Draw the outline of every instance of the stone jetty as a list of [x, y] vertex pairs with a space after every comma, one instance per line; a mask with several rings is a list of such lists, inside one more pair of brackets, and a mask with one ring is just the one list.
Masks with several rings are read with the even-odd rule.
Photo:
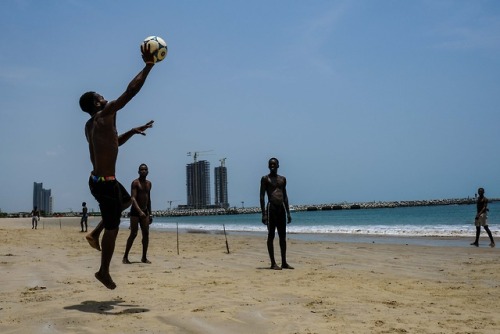
[[[291, 205], [290, 207], [291, 211], [317, 211], [321, 210], [325, 211], [334, 210], [378, 209], [387, 208], [426, 206], [453, 205], [463, 205], [474, 204], [477, 200], [474, 198], [458, 198], [454, 199], [419, 200], [409, 201], [386, 201], [351, 203], [346, 202], [314, 205]], [[156, 211], [152, 213], [156, 216], [170, 216], [174, 217], [181, 216], [197, 216], [220, 215], [243, 214], [251, 214], [260, 213], [260, 207], [238, 208], [234, 207], [227, 209], [216, 209], [180, 210], [176, 209], [163, 211]], [[490, 199], [490, 202], [496, 201], [500, 201], [500, 199]]]

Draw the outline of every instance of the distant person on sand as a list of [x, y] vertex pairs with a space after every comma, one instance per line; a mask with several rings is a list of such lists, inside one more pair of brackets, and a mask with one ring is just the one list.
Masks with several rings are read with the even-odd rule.
[[129, 252], [138, 233], [138, 228], [140, 224], [142, 238], [142, 255], [141, 262], [146, 263], [151, 263], [147, 258], [147, 253], [149, 242], [149, 226], [152, 222], [151, 207], [151, 201], [150, 192], [153, 184], [148, 180], [146, 180], [148, 173], [148, 166], [145, 164], [141, 164], [138, 171], [139, 175], [139, 178], [134, 180], [131, 185], [131, 197], [132, 203], [130, 213], [130, 235], [127, 240], [125, 252], [122, 262], [127, 265], [131, 263], [128, 258]]
[[34, 206], [34, 208], [31, 212], [32, 222], [32, 229], [37, 229], [37, 225], [39, 220], [40, 220], [40, 212], [37, 207], [38, 206]]
[[475, 219], [476, 232], [476, 236], [475, 241], [470, 244], [479, 248], [479, 239], [481, 230], [481, 226], [483, 226], [489, 237], [491, 241], [489, 245], [491, 247], [495, 247], [495, 243], [491, 232], [488, 226], [487, 219], [487, 215], [488, 207], [487, 209], [488, 199], [484, 195], [484, 189], [479, 187], [478, 192], [479, 197], [477, 199], [477, 211]]
[[[87, 232], [88, 228], [87, 222], [88, 218], [88, 210], [86, 206], [86, 202], [83, 202], [82, 205], [82, 216], [80, 224], [81, 224], [81, 232]], [[84, 228], [85, 226], [85, 230]]]
[[[110, 276], [109, 269], [115, 246], [122, 211], [130, 206], [131, 201], [130, 196], [124, 187], [116, 180], [115, 171], [118, 152], [118, 148], [135, 134], [145, 135], [145, 131], [153, 126], [153, 121], [132, 129], [118, 136], [116, 125], [117, 112], [121, 109], [139, 92], [154, 64], [154, 58], [148, 47], [142, 54], [145, 66], [129, 84], [125, 92], [117, 99], [109, 102], [100, 95], [94, 92], [87, 92], [80, 97], [80, 106], [83, 111], [88, 113], [92, 118], [85, 124], [85, 133], [89, 146], [90, 158], [93, 168], [89, 180], [89, 187], [92, 194], [99, 203], [102, 219], [96, 228], [85, 237], [92, 247], [98, 249], [102, 248], [100, 271], [95, 273], [95, 277], [109, 289], [114, 289], [116, 285]], [[99, 235], [104, 228], [101, 248], [99, 245]]]
[[[267, 246], [271, 264], [271, 269], [277, 270], [286, 269], [295, 269], [286, 262], [286, 224], [291, 222], [291, 218], [286, 188], [286, 177], [276, 174], [279, 167], [279, 161], [275, 158], [271, 158], [268, 163], [270, 173], [261, 178], [260, 193], [260, 203], [262, 214], [262, 223], [268, 226], [268, 231]], [[280, 268], [275, 261], [273, 244], [276, 228], [278, 232], [282, 264]], [[265, 204], [265, 197], [266, 193], [268, 198], [268, 205]]]

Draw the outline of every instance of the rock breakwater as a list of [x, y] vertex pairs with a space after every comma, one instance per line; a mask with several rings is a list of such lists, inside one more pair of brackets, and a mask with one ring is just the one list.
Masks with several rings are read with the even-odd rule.
[[[361, 202], [359, 203], [355, 202], [348, 203], [348, 202], [324, 204], [312, 205], [294, 205], [290, 207], [292, 212], [293, 211], [345, 210], [368, 209], [393, 208], [402, 207], [428, 206], [449, 205], [466, 205], [475, 203], [477, 199], [471, 198], [458, 198], [454, 199], [417, 200], [411, 201], [395, 201]], [[248, 208], [210, 209], [188, 210], [178, 210], [176, 209], [164, 211], [155, 211], [154, 216], [196, 216], [219, 215], [242, 214], [249, 214], [260, 213], [260, 207], [250, 207]], [[490, 199], [490, 201], [500, 201], [500, 199]]]

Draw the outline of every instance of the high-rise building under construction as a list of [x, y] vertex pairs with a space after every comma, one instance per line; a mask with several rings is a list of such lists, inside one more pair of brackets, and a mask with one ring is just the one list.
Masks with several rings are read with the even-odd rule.
[[210, 191], [210, 163], [205, 160], [201, 160], [186, 165], [187, 205], [189, 208], [196, 209], [203, 209], [209, 207], [211, 202]]
[[227, 169], [224, 164], [224, 159], [222, 159], [220, 167], [215, 167], [214, 171], [215, 185], [215, 206], [218, 207], [227, 209], [229, 206], [228, 200], [227, 181]]

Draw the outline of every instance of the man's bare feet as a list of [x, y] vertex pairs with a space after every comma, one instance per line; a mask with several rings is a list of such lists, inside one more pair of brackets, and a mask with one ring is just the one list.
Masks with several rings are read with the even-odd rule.
[[470, 245], [474, 246], [479, 247], [479, 244], [476, 242], [471, 243]]
[[282, 265], [282, 268], [285, 269], [293, 269], [295, 268], [291, 266], [287, 263], [286, 263]]
[[495, 243], [493, 242], [492, 242], [488, 245], [492, 248], [494, 248], [495, 247]]
[[152, 263], [146, 258], [145, 258], [141, 259], [142, 264], [143, 263], [150, 264]]
[[276, 264], [272, 264], [270, 268], [270, 269], [275, 270], [282, 270], [282, 268]]
[[95, 275], [96, 279], [100, 281], [105, 287], [112, 290], [116, 288], [116, 285], [109, 274], [105, 275], [103, 275], [99, 272], [96, 272]]
[[122, 263], [125, 264], [130, 264], [132, 263], [128, 260], [129, 259], [124, 257], [122, 260]]
[[90, 233], [85, 236], [85, 237], [90, 246], [95, 249], [99, 251], [101, 251], [98, 238], [97, 239], [93, 237], [91, 233]]

